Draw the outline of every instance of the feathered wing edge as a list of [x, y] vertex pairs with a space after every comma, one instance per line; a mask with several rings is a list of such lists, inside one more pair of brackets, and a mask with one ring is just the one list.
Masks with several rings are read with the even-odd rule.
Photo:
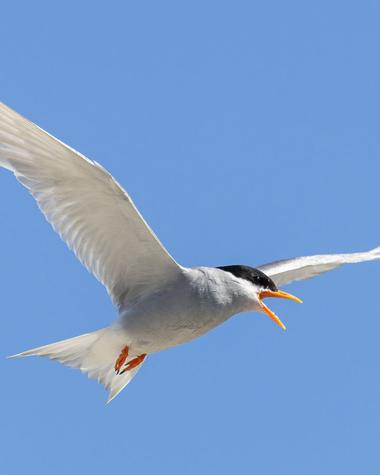
[[332, 254], [305, 256], [277, 261], [257, 267], [267, 275], [272, 278], [276, 285], [281, 286], [288, 284], [294, 281], [309, 279], [325, 272], [332, 270], [345, 264], [356, 263], [380, 259], [380, 246], [366, 252], [361, 252], [341, 254]]
[[[30, 356], [44, 356], [70, 367], [77, 368], [84, 373], [87, 373], [88, 377], [95, 380], [104, 385], [109, 393], [107, 403], [111, 402], [133, 378], [141, 367], [141, 364], [133, 369], [122, 374], [116, 374], [114, 368], [115, 361], [124, 345], [117, 334], [112, 327], [107, 327], [96, 331], [25, 351], [8, 358], [14, 358]], [[137, 355], [129, 355], [127, 362]]]
[[170, 280], [180, 273], [180, 267], [164, 247], [138, 210], [129, 195], [104, 167], [90, 160], [0, 102], [0, 166], [9, 170], [15, 175], [19, 182], [29, 190], [47, 220], [80, 261], [106, 288], [115, 305], [119, 307], [139, 296], [141, 292], [155, 287], [157, 281]]

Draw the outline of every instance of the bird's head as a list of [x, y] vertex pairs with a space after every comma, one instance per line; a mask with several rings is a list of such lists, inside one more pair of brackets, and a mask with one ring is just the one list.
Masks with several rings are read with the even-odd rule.
[[223, 266], [218, 268], [233, 275], [239, 279], [243, 279], [250, 301], [250, 306], [249, 310], [258, 311], [267, 315], [285, 331], [286, 327], [279, 318], [263, 301], [267, 297], [287, 299], [302, 303], [300, 299], [289, 293], [277, 289], [277, 287], [271, 278], [258, 269], [247, 266], [239, 265], [232, 265], [230, 266]]

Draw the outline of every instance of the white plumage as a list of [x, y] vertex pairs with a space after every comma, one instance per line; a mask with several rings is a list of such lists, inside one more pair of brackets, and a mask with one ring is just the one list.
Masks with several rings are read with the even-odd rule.
[[259, 269], [269, 276], [275, 282], [277, 286], [282, 286], [290, 283], [296, 281], [308, 279], [341, 266], [344, 264], [355, 263], [380, 259], [380, 247], [377, 247], [367, 252], [339, 254], [316, 255], [299, 257], [277, 261], [260, 266]]
[[62, 143], [32, 123], [26, 120], [1, 103], [0, 150], [0, 165], [12, 171], [20, 182], [32, 193], [42, 211], [55, 230], [74, 252], [78, 258], [106, 287], [114, 303], [120, 307], [128, 293], [128, 301], [140, 285], [147, 287], [156, 283], [157, 279], [163, 279], [178, 271], [178, 265], [163, 247], [138, 211], [127, 193], [102, 166], [90, 160]]
[[199, 336], [237, 313], [247, 311], [259, 311], [267, 314], [282, 326], [278, 318], [261, 301], [266, 297], [279, 297], [297, 299], [275, 288], [293, 281], [310, 278], [346, 263], [356, 263], [380, 258], [380, 247], [363, 253], [308, 256], [279, 261], [261, 266], [259, 270], [241, 266], [231, 266], [227, 268], [185, 268], [176, 263], [157, 238], [137, 210], [128, 194], [102, 166], [93, 162], [53, 137], [3, 104], [0, 104], [0, 166], [12, 171], [20, 182], [30, 191], [49, 222], [89, 271], [93, 273], [105, 286], [112, 300], [119, 310], [119, 319], [111, 326], [94, 332], [24, 352], [14, 356], [43, 355], [81, 370], [105, 385], [109, 392], [109, 400], [116, 396], [135, 375], [147, 354], [183, 343]]

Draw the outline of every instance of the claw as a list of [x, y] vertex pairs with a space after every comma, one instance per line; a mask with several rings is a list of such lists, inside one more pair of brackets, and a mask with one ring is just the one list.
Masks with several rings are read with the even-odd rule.
[[140, 355], [131, 360], [122, 371], [117, 373], [118, 374], [122, 375], [123, 374], [127, 371], [132, 369], [136, 367], [142, 363], [147, 355], [145, 354], [141, 354], [143, 355]]
[[125, 346], [120, 353], [119, 357], [117, 359], [114, 367], [116, 374], [120, 374], [120, 370], [127, 358], [129, 353], [129, 347], [127, 346]]

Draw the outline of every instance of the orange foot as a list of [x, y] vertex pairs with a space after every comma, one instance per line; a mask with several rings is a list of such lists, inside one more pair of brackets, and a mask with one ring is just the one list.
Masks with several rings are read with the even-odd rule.
[[148, 355], [144, 354], [143, 354], [136, 357], [130, 361], [129, 362], [123, 370], [119, 374], [121, 375], [127, 371], [132, 369], [136, 367], [142, 363], [146, 357]]
[[120, 374], [120, 370], [128, 356], [129, 352], [129, 347], [127, 346], [125, 346], [122, 350], [118, 358], [117, 359], [114, 367], [116, 374]]

